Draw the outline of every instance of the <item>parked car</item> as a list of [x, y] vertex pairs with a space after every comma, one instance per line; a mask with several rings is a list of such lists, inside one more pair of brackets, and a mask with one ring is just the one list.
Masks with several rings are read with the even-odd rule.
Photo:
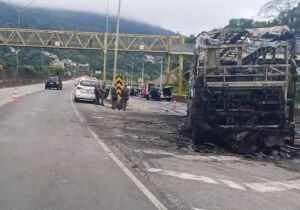
[[165, 86], [167, 87], [163, 87], [163, 89], [160, 94], [160, 100], [162, 100], [171, 101], [173, 97], [172, 92], [172, 87], [170, 86]]
[[84, 101], [95, 101], [95, 96], [94, 91], [96, 84], [97, 86], [98, 80], [94, 78], [92, 78], [84, 77], [79, 80], [78, 84], [75, 84], [74, 97], [74, 101], [77, 102], [81, 100]]
[[149, 94], [147, 94], [146, 98], [147, 100], [160, 101], [160, 94], [161, 96], [160, 91], [160, 89], [156, 87], [151, 87], [150, 91], [149, 89]]
[[171, 101], [173, 97], [172, 92], [172, 88], [171, 86], [167, 86], [162, 88], [164, 89], [161, 91], [161, 89], [156, 87], [151, 87], [149, 94], [146, 97], [147, 100], [161, 101], [162, 100]]
[[50, 89], [54, 88], [58, 90], [62, 90], [62, 82], [60, 78], [56, 76], [52, 77], [49, 77], [45, 83], [45, 89]]

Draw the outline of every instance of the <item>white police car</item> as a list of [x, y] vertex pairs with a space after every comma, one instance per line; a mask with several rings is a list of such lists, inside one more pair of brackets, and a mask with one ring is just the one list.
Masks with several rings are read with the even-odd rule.
[[95, 96], [94, 91], [95, 87], [98, 83], [98, 81], [96, 78], [82, 77], [84, 78], [80, 78], [75, 84], [74, 97], [74, 101], [77, 102], [81, 100], [84, 101], [93, 101], [95, 100]]

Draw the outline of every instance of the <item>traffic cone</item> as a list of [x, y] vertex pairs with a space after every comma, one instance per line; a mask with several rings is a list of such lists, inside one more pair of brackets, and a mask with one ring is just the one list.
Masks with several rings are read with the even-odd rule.
[[177, 107], [176, 100], [174, 100], [172, 106], [173, 111], [177, 111]]
[[18, 96], [19, 98], [18, 93], [18, 92], [17, 88], [14, 88], [13, 97], [12, 98], [12, 102], [17, 102], [18, 100]]

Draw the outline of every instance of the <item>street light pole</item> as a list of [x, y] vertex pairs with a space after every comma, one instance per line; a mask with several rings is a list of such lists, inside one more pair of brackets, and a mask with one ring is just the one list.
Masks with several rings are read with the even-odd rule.
[[162, 83], [163, 69], [163, 56], [161, 56], [161, 66], [160, 79], [160, 90], [162, 90]]
[[143, 63], [142, 74], [142, 88], [144, 85], [144, 76], [145, 66], [145, 62], [143, 59]]
[[[18, 14], [18, 27], [17, 25], [18, 31], [19, 31], [21, 24], [21, 9], [16, 7], [16, 6], [13, 5], [13, 6], [17, 12]], [[17, 58], [16, 60], [17, 64], [17, 68], [16, 77], [18, 80], [19, 76], [19, 47], [17, 47]], [[37, 0], [33, 0], [27, 4], [27, 7], [29, 7]]]
[[44, 60], [43, 53], [43, 49], [42, 47], [41, 54], [41, 74], [44, 74]]
[[[17, 66], [16, 78], [18, 81], [19, 77], [19, 47], [17, 47], [17, 52], [16, 50], [17, 54], [16, 60]], [[19, 9], [17, 10], [18, 14], [18, 30], [20, 29], [21, 19], [21, 10]]]
[[134, 64], [132, 64], [131, 77], [131, 87], [133, 84], [133, 74], [134, 68]]
[[106, 22], [106, 31], [105, 36], [104, 51], [104, 56], [103, 71], [103, 80], [106, 81], [107, 63], [107, 55], [108, 51], [107, 47], [108, 48], [107, 44], [108, 36], [108, 28], [109, 12], [109, 0], [107, 0], [107, 7]]
[[113, 76], [113, 80], [114, 82], [117, 72], [117, 67], [118, 51], [119, 38], [119, 34], [120, 18], [121, 2], [121, 0], [119, 0], [118, 11], [117, 25], [116, 34], [115, 48], [114, 63]]

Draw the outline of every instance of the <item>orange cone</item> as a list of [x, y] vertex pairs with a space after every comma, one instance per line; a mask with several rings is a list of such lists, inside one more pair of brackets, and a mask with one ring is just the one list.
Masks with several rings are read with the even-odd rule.
[[177, 111], [177, 106], [176, 101], [175, 99], [172, 105], [172, 107], [173, 111]]
[[13, 102], [17, 102], [18, 100], [18, 96], [19, 98], [18, 93], [18, 92], [17, 88], [14, 88], [14, 90], [12, 100]]

